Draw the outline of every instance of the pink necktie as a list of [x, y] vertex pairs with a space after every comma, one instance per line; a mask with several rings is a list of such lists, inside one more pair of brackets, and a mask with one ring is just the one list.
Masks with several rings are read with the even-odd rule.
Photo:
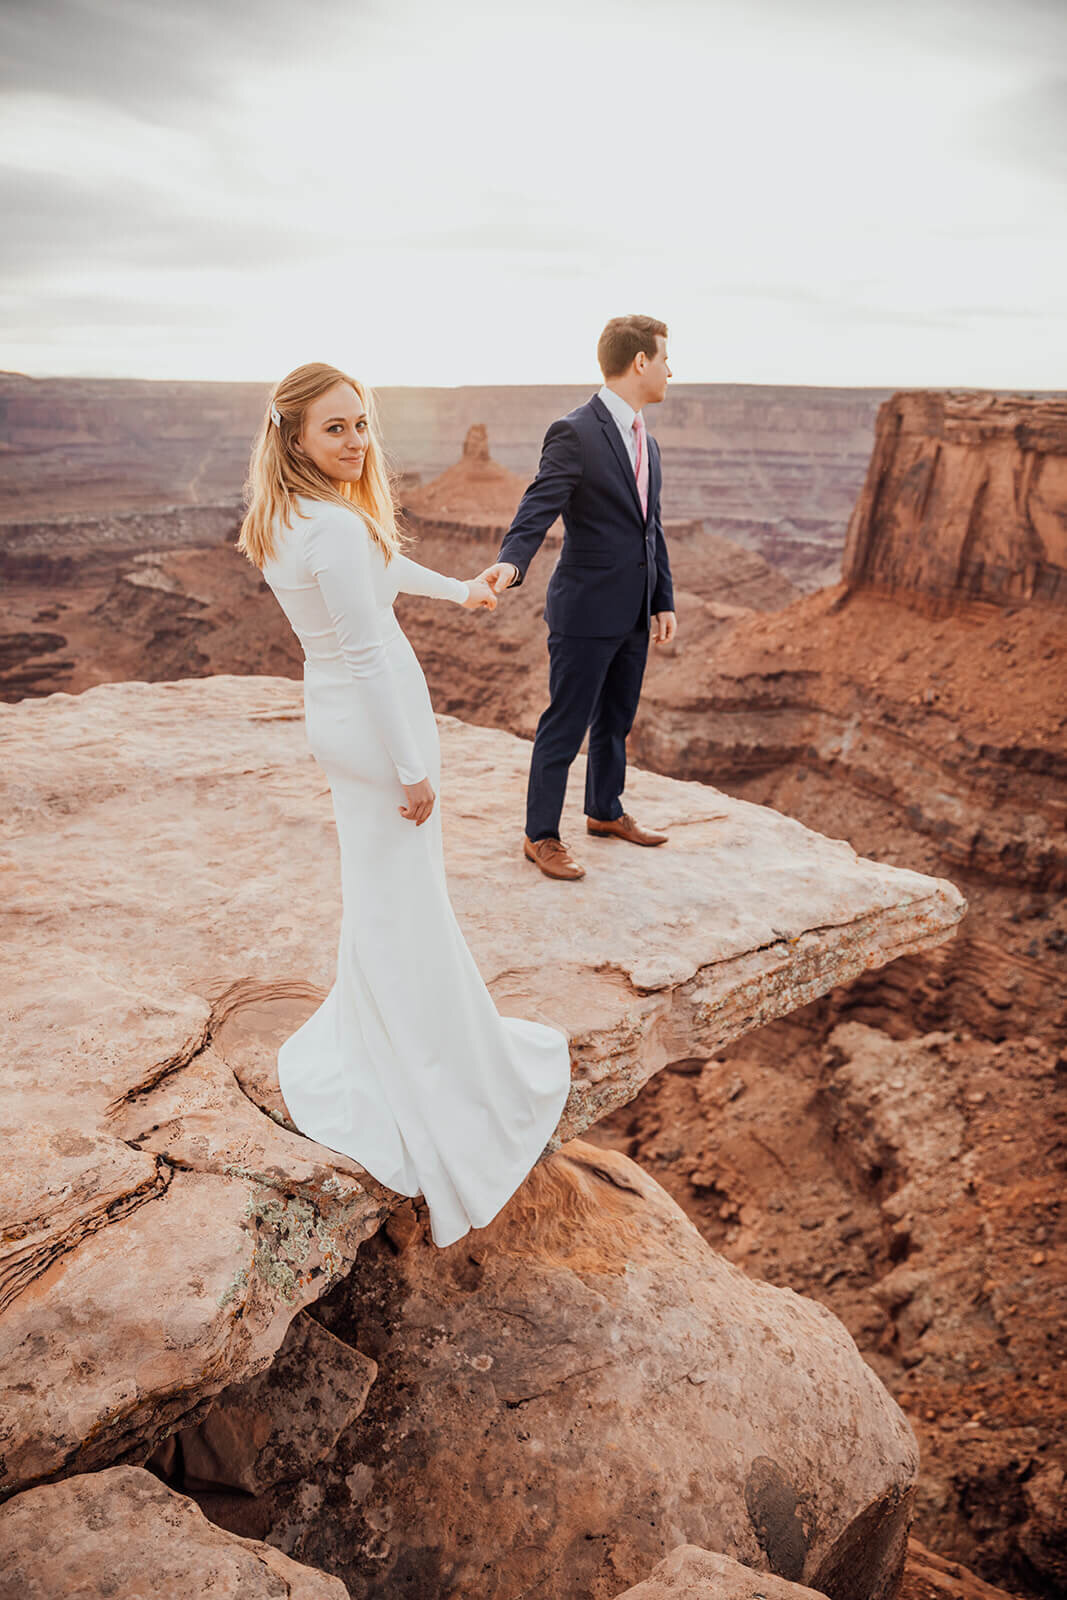
[[634, 417], [633, 428], [636, 439], [636, 452], [635, 471], [637, 486], [643, 514], [647, 517], [649, 471], [645, 423], [639, 411]]

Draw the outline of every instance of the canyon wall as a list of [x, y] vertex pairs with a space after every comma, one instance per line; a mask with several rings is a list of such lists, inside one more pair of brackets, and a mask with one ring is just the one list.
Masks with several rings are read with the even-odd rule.
[[875, 443], [866, 480], [850, 521], [843, 564], [843, 578], [850, 587], [916, 596], [941, 608], [976, 601], [1010, 606], [1029, 601], [1067, 608], [1067, 399], [984, 393], [917, 391], [897, 394], [879, 409]]
[[[0, 544], [6, 525], [70, 513], [81, 516], [186, 503], [237, 504], [268, 391], [267, 384], [187, 383], [84, 379], [33, 379], [17, 373], [0, 373], [0, 458], [5, 464], [0, 496]], [[701, 518], [710, 530], [757, 551], [806, 588], [835, 577], [847, 521], [869, 457], [876, 408], [886, 391], [717, 384], [674, 384], [664, 404], [650, 409], [649, 422], [664, 451], [664, 511], [672, 518]], [[395, 467], [410, 478], [438, 474], [456, 460], [470, 426], [487, 422], [498, 462], [527, 481], [535, 472], [543, 433], [551, 421], [585, 400], [600, 384], [591, 361], [589, 382], [580, 385], [431, 388], [383, 387], [377, 391], [383, 436]]]
[[101, 573], [138, 554], [215, 546], [236, 541], [243, 513], [237, 504], [178, 504], [93, 516], [72, 515], [3, 524], [0, 533], [0, 577], [6, 581], [76, 587], [92, 575]]

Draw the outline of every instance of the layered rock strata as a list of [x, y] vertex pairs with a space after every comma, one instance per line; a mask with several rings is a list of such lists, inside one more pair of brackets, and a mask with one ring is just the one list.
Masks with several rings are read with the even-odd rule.
[[[710, 531], [755, 550], [805, 587], [836, 575], [849, 511], [864, 477], [877, 405], [885, 391], [728, 385], [672, 385], [667, 400], [648, 417], [664, 453], [667, 515], [707, 520]], [[0, 493], [0, 525], [12, 521], [238, 499], [268, 392], [266, 385], [131, 382], [126, 380], [38, 379], [0, 372], [0, 443], [6, 474]], [[547, 425], [590, 397], [600, 383], [591, 368], [588, 385], [382, 389], [378, 395], [386, 448], [405, 473], [430, 477], [451, 467], [470, 428], [488, 418], [499, 462], [525, 482], [534, 472]]]
[[[134, 679], [156, 681], [226, 672], [301, 675], [301, 656], [290, 629], [258, 573], [234, 550], [240, 508], [204, 505], [0, 526], [0, 577], [9, 580], [0, 641], [0, 700], [61, 691], [78, 692], [99, 682]], [[404, 489], [402, 523], [416, 539], [418, 559], [451, 574], [468, 577], [493, 561], [526, 482], [491, 459], [485, 423], [470, 429], [461, 459], [424, 487]], [[795, 587], [757, 555], [707, 531], [700, 521], [667, 523], [683, 610], [699, 610], [705, 626], [718, 624], [742, 605], [771, 610], [796, 597]], [[441, 616], [439, 604], [428, 609], [430, 625], [449, 633], [446, 660], [474, 660], [485, 687], [504, 703], [515, 683], [544, 654], [541, 613], [547, 576], [561, 539], [562, 523], [556, 522], [527, 584], [508, 599], [508, 621], [493, 619], [494, 673], [485, 674], [480, 618]], [[517, 658], [511, 624], [519, 620], [523, 655]], [[522, 731], [522, 723], [503, 717], [504, 725]]]
[[841, 577], [849, 587], [905, 594], [941, 609], [976, 602], [1014, 605], [1033, 602], [1067, 609], [1067, 399], [984, 393], [917, 391], [897, 394], [881, 406], [866, 481], [849, 523]]

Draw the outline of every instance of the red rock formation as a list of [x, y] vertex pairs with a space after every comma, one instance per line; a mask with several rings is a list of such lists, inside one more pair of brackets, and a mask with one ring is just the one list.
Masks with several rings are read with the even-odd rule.
[[[1067, 763], [1062, 614], [1028, 578], [1010, 604], [976, 604], [971, 589], [935, 594], [931, 566], [896, 566], [893, 595], [841, 589], [806, 599], [773, 616], [752, 616], [705, 597], [689, 538], [676, 540], [682, 629], [677, 645], [653, 653], [633, 749], [647, 766], [714, 783], [847, 838], [860, 851], [959, 878], [973, 906], [963, 936], [944, 953], [906, 958], [705, 1061], [679, 1062], [598, 1134], [646, 1162], [716, 1248], [748, 1270], [826, 1301], [908, 1412], [921, 1442], [920, 1529], [925, 1539], [1033, 1600], [1062, 1585], [1066, 1352], [1054, 1311], [1063, 1287], [1062, 1131], [1051, 1110], [1067, 1043], [1064, 994], [1067, 911], [1063, 898]], [[441, 608], [405, 600], [403, 618], [425, 664], [438, 709], [529, 733], [544, 696], [544, 635], [539, 595], [552, 563], [545, 551], [525, 584], [491, 617], [441, 619]], [[431, 525], [415, 557], [466, 576], [496, 554], [492, 529], [456, 522]], [[198, 618], [195, 551], [161, 564], [176, 592], [138, 593], [137, 605], [177, 608], [185, 626]], [[918, 1600], [987, 1592], [933, 1557], [903, 1594]], [[23, 627], [52, 630], [51, 596], [38, 595]], [[166, 617], [145, 611], [136, 648], [165, 631]], [[1030, 508], [1047, 498], [1050, 453], [1036, 480], [1030, 471]], [[958, 482], [969, 477], [967, 459], [951, 455]], [[1002, 494], [1002, 462], [985, 493]], [[522, 419], [508, 418], [511, 451]]]
[[693, 1545], [679, 1545], [640, 1583], [618, 1596], [615, 1600], [713, 1600], [752, 1600], [756, 1594], [763, 1600], [823, 1600], [822, 1596], [812, 1589], [741, 1565], [729, 1558]]
[[654, 654], [632, 747], [638, 761], [675, 775], [713, 783], [802, 816], [817, 813], [849, 837], [862, 827], [862, 848], [883, 847], [892, 837], [903, 851], [917, 834], [929, 840], [943, 861], [992, 881], [1054, 892], [1067, 881], [1067, 794], [1067, 697], [1067, 637], [1060, 612], [1043, 606], [947, 615], [935, 621], [903, 600], [839, 588], [805, 598], [770, 616], [736, 618], [710, 652], [689, 650], [680, 635], [678, 652]]
[[957, 1562], [945, 1558], [928, 1549], [921, 1541], [911, 1538], [909, 1542], [907, 1563], [899, 1600], [1016, 1600], [1013, 1596], [1003, 1589], [988, 1584]]
[[[845, 837], [859, 850], [950, 875], [964, 887], [972, 908], [958, 941], [933, 957], [908, 958], [705, 1066], [664, 1076], [605, 1131], [664, 1181], [711, 1241], [747, 1268], [822, 1298], [839, 1314], [913, 1417], [923, 1445], [919, 1500], [922, 1537], [1002, 1585], [1036, 1597], [1059, 1579], [1057, 1548], [1067, 1537], [1055, 1507], [1067, 1413], [1066, 1356], [1053, 1311], [1063, 1290], [1062, 1134], [1052, 1112], [1057, 1062], [1067, 1048], [1067, 836], [1067, 647], [1060, 609], [1048, 603], [978, 604], [961, 590], [932, 622], [933, 597], [902, 587], [894, 596], [838, 587], [767, 615], [737, 614], [682, 593], [678, 645], [653, 652], [631, 750], [641, 764], [727, 789]], [[483, 656], [450, 650], [429, 607], [404, 611], [439, 705], [463, 717], [502, 722], [528, 734], [545, 695], [543, 638], [527, 580], [477, 637]], [[844, 1021], [865, 1023], [871, 1035], [855, 1046], [860, 1099], [846, 1121], [833, 1092], [833, 1029]], [[923, 1124], [935, 1157], [917, 1173], [913, 1134], [890, 1133], [884, 1118], [902, 1094], [917, 1104], [940, 1081], [946, 1105]], [[901, 1263], [947, 1292], [926, 1329], [923, 1294], [897, 1301]], [[879, 1150], [859, 1158], [858, 1125], [881, 1129]], [[977, 1174], [977, 1194], [952, 1190], [961, 1161]], [[948, 1108], [955, 1097], [968, 1108], [961, 1135]], [[927, 1205], [944, 1207], [943, 1227], [931, 1228]], [[683, 571], [689, 541], [681, 540], [675, 564]], [[911, 1040], [899, 1058], [887, 1047]]]
[[403, 498], [404, 512], [409, 524], [417, 528], [427, 522], [472, 522], [482, 526], [498, 524], [505, 529], [513, 515], [528, 481], [492, 460], [489, 451], [488, 428], [483, 422], [471, 426], [464, 442], [461, 459], [431, 482], [406, 493]]
[[[705, 1238], [744, 1270], [825, 1301], [843, 1321], [909, 1416], [921, 1445], [916, 1524], [925, 1540], [1012, 1589], [1046, 1594], [1067, 1536], [1060, 1480], [1067, 1413], [1062, 1322], [1064, 1221], [1055, 1151], [1063, 1149], [1067, 1125], [1057, 1106], [1057, 1051], [1035, 1039], [998, 1044], [945, 1031], [901, 1039], [854, 1020], [832, 1025], [835, 1018], [864, 1016], [862, 993], [843, 991], [823, 1007], [755, 1035], [706, 1063], [664, 1076], [628, 1109], [588, 1135], [638, 1157], [693, 1218]], [[908, 1024], [904, 1007], [889, 1021], [899, 1034]]]
[[1067, 400], [974, 393], [917, 391], [898, 394], [881, 406], [867, 479], [849, 524], [842, 576], [849, 587], [912, 595], [944, 609], [974, 600], [1006, 605], [1032, 602], [1067, 607]]

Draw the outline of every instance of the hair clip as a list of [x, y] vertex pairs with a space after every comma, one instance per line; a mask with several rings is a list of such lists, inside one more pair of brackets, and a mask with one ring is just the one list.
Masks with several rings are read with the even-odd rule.
[[270, 417], [272, 422], [280, 429], [282, 418], [280, 413], [272, 401], [270, 408]]

